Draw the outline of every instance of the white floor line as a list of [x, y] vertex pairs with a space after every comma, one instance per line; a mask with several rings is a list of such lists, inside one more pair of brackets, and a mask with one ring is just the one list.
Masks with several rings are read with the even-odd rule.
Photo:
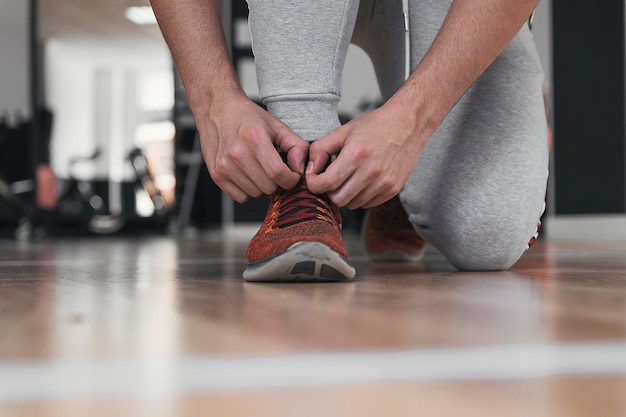
[[47, 261], [37, 260], [11, 261], [0, 261], [0, 266], [4, 267], [8, 266], [15, 267], [48, 266], [57, 266], [92, 265], [106, 265], [106, 260], [94, 260], [90, 259], [84, 260], [58, 260], [51, 260]]
[[301, 354], [253, 357], [148, 357], [93, 360], [64, 360], [41, 362], [0, 362], [0, 402], [8, 403], [28, 401], [97, 398], [170, 396], [227, 390], [342, 385], [383, 382], [473, 381], [537, 379], [560, 376], [586, 376], [617, 375], [626, 377], [626, 342], [560, 345], [518, 345], [483, 347], [432, 349], [390, 352]]

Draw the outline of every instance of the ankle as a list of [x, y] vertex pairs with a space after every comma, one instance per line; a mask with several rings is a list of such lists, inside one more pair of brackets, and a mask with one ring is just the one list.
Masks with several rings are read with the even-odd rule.
[[332, 94], [308, 94], [306, 95], [291, 95], [275, 96], [264, 100], [269, 112], [283, 122], [302, 138], [309, 141], [314, 141], [328, 134], [338, 127], [340, 123], [337, 112], [337, 104], [339, 100], [339, 96]]

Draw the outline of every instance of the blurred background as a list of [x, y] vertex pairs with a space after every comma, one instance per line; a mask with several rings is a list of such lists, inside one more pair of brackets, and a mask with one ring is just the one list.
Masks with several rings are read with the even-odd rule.
[[[192, 233], [206, 229], [257, 225], [263, 218], [267, 206], [264, 197], [240, 206], [224, 196], [210, 179], [201, 158], [194, 122], [182, 87], [147, 0], [0, 0], [0, 228], [3, 234], [25, 239], [48, 235], [150, 233]], [[542, 0], [534, 16], [533, 31], [546, 73], [546, 108], [552, 128], [552, 162], [545, 230], [550, 236], [568, 238], [626, 239], [626, 149], [624, 141], [624, 0], [588, 1]], [[358, 47], [351, 47], [344, 72], [341, 117], [344, 122], [380, 104], [380, 97], [369, 59]], [[259, 100], [247, 22], [247, 6], [244, 0], [222, 0], [223, 19], [234, 66], [249, 97]], [[360, 212], [345, 214], [347, 228], [360, 229]]]

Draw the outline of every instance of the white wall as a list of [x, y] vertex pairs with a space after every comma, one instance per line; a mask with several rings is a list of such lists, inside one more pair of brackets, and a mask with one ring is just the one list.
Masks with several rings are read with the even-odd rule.
[[[92, 102], [95, 88], [94, 83], [94, 74], [80, 57], [76, 54], [64, 43], [52, 40], [47, 43], [45, 51], [46, 106], [53, 111], [54, 116], [51, 146], [52, 166], [60, 177], [68, 177], [68, 162], [71, 158], [90, 154], [94, 149], [94, 131], [93, 126], [95, 122]], [[82, 166], [81, 176], [94, 176], [94, 166]]]
[[116, 182], [132, 177], [131, 168], [125, 162], [125, 155], [134, 145], [134, 130], [137, 124], [143, 121], [137, 110], [137, 75], [143, 71], [166, 70], [171, 71], [172, 67], [170, 55], [165, 46], [161, 47], [148, 43], [128, 41], [122, 43], [107, 39], [69, 38], [48, 39], [45, 44], [44, 60], [45, 72], [45, 102], [54, 115], [51, 147], [52, 167], [61, 178], [69, 177], [68, 163], [73, 157], [90, 155], [98, 146], [103, 152], [96, 164], [82, 164], [72, 173], [80, 178], [113, 178]]
[[29, 118], [31, 113], [30, 102], [30, 29], [29, 20], [30, 9], [28, 0], [0, 0], [0, 115], [6, 114], [13, 118], [16, 114]]
[[[358, 105], [364, 101], [375, 101], [380, 99], [380, 92], [371, 61], [365, 52], [357, 46], [350, 45], [342, 79], [342, 99], [339, 105], [339, 111], [354, 115], [358, 114]], [[552, 25], [551, 6], [552, 0], [541, 0], [536, 10], [533, 27], [533, 33], [535, 41], [546, 75], [546, 81], [549, 91], [552, 84]]]
[[552, 0], [541, 0], [541, 1], [536, 10], [533, 28], [533, 33], [535, 41], [546, 75], [547, 83], [549, 87], [552, 86], [552, 13], [551, 15]]
[[349, 47], [343, 74], [342, 75], [342, 97], [338, 107], [338, 111], [355, 117], [361, 113], [358, 108], [364, 102], [377, 102], [381, 100], [381, 94], [377, 82], [372, 62], [367, 54], [360, 48], [351, 44]]
[[[350, 45], [343, 75], [342, 84], [342, 99], [338, 110], [350, 113], [354, 113], [358, 104], [364, 100], [369, 101], [377, 100], [380, 96], [380, 92], [376, 80], [373, 68], [370, 59], [363, 50], [353, 45]], [[552, 84], [552, 25], [551, 6], [552, 0], [541, 0], [536, 10], [533, 27], [533, 33], [535, 41], [546, 75], [546, 80], [549, 88]]]

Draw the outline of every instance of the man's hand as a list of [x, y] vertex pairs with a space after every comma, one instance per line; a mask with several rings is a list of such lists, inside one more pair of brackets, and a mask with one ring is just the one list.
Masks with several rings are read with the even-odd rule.
[[[416, 165], [425, 142], [415, 132], [412, 119], [390, 105], [385, 105], [350, 122], [310, 145], [309, 163], [306, 173], [307, 185], [313, 193], [327, 193], [333, 202], [341, 207], [346, 206], [351, 209], [362, 207], [367, 208], [381, 204], [395, 196], [409, 177]], [[339, 155], [323, 170], [334, 154]]]
[[[240, 97], [234, 97], [224, 102], [202, 120], [197, 121], [200, 132], [204, 158], [211, 176], [218, 186], [232, 198], [241, 204], [251, 197], [258, 197], [263, 194], [273, 194], [278, 188], [291, 189], [298, 183], [304, 170], [305, 159], [308, 153], [309, 143], [299, 137], [284, 124], [248, 99]], [[289, 165], [284, 163], [279, 152], [287, 152]]]
[[[150, 0], [160, 26], [180, 73], [201, 139], [204, 158], [210, 173], [217, 185], [236, 201], [245, 202], [248, 198], [273, 193], [279, 187], [287, 189], [293, 188], [300, 179], [309, 145], [286, 126], [247, 98], [240, 85], [231, 64], [221, 24], [219, 0]], [[288, 154], [289, 167], [282, 161], [277, 148]]]
[[[457, 101], [482, 72], [487, 68], [526, 22], [539, 0], [454, 0], [443, 25], [428, 52], [414, 72], [384, 106], [345, 125], [310, 146], [310, 164], [307, 168], [307, 185], [312, 192], [329, 194], [335, 204], [351, 208], [376, 206], [397, 194], [415, 167], [425, 143]], [[323, 171], [330, 158], [336, 154], [337, 158]]]

